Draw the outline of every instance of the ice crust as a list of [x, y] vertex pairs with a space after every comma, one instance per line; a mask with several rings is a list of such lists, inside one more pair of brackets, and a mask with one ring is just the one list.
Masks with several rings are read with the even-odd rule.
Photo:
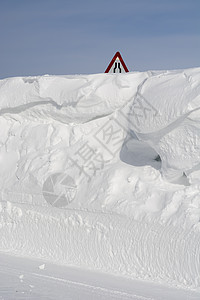
[[41, 258], [63, 264], [102, 271], [115, 274], [200, 290], [200, 106], [200, 68], [186, 70], [137, 72], [124, 74], [107, 74], [64, 76], [46, 76], [8, 78], [0, 81], [0, 250], [24, 256]]

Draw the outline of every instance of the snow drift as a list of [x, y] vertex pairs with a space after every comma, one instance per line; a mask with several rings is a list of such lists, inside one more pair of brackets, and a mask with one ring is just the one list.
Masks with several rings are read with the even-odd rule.
[[0, 80], [0, 237], [0, 250], [20, 255], [43, 258], [65, 264], [143, 279], [162, 282], [200, 290], [200, 148], [200, 68], [176, 71], [115, 74], [105, 74], [73, 76], [54, 76], [22, 77]]

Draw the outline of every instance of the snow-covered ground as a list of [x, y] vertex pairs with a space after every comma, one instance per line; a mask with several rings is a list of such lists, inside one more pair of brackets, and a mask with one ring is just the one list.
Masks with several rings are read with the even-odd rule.
[[0, 299], [5, 300], [32, 299], [30, 300], [56, 300], [70, 299], [77, 300], [130, 300], [180, 300], [199, 300], [199, 294], [193, 291], [180, 289], [170, 288], [163, 285], [154, 284], [143, 281], [132, 280], [124, 278], [96, 272], [62, 266], [53, 264], [43, 261], [16, 257], [0, 254]]
[[200, 68], [186, 70], [137, 72], [124, 74], [107, 74], [67, 76], [48, 76], [8, 78], [0, 81], [0, 251], [28, 258], [43, 259], [50, 263], [55, 263], [124, 277], [167, 285], [171, 287], [191, 289], [200, 295], [200, 138]]

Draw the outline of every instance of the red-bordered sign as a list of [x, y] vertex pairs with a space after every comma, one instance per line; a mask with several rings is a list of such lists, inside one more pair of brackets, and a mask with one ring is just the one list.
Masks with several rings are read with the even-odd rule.
[[120, 53], [121, 52], [116, 52], [105, 72], [106, 73], [120, 73], [129, 72], [129, 71]]

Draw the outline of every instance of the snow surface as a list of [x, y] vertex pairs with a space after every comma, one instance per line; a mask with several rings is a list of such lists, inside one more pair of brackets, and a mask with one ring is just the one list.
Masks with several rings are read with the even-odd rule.
[[132, 280], [107, 274], [62, 266], [49, 263], [42, 261], [43, 268], [41, 268], [41, 261], [37, 260], [9, 256], [4, 254], [0, 254], [0, 299], [7, 300], [31, 299], [32, 300], [61, 300], [65, 299], [82, 300], [153, 300], [199, 300], [199, 293], [188, 290], [171, 288], [162, 285], [149, 283], [142, 281]]
[[22, 256], [44, 259], [59, 264], [104, 272], [131, 278], [166, 284], [170, 286], [192, 289], [200, 292], [200, 131], [200, 68], [186, 70], [139, 72], [120, 74], [99, 74], [95, 75], [22, 77], [0, 80], [0, 251]]

